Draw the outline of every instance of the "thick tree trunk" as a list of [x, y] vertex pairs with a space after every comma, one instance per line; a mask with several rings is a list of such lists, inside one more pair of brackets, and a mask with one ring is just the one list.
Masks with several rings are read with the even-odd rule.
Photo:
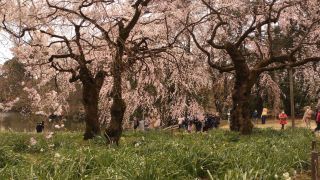
[[126, 108], [126, 104], [122, 98], [122, 66], [122, 58], [124, 50], [124, 48], [122, 45], [122, 40], [117, 43], [119, 44], [118, 51], [114, 60], [113, 65], [113, 90], [112, 88], [113, 103], [111, 107], [111, 120], [105, 132], [105, 135], [108, 140], [109, 145], [110, 144], [114, 144], [114, 143], [118, 145], [122, 132], [123, 119]]
[[99, 93], [100, 89], [98, 89], [94, 83], [83, 83], [83, 103], [85, 111], [85, 117], [86, 127], [84, 135], [84, 140], [91, 139], [97, 135], [100, 135], [101, 131], [100, 132], [100, 127], [98, 113], [98, 107]]
[[243, 134], [249, 134], [252, 132], [253, 124], [251, 123], [250, 116], [249, 101], [251, 86], [250, 88], [249, 82], [238, 82], [240, 81], [236, 82], [232, 97], [233, 101], [233, 107], [231, 116], [231, 120], [230, 129], [233, 131], [240, 131], [242, 135]]
[[233, 131], [239, 131], [243, 134], [251, 134], [253, 125], [250, 119], [250, 110], [249, 105], [251, 90], [259, 75], [257, 72], [250, 70], [247, 64], [246, 60], [242, 55], [238, 48], [234, 47], [233, 45], [229, 44], [227, 48], [227, 51], [231, 58], [235, 68], [235, 83], [233, 92], [232, 96], [233, 102], [233, 106], [232, 110], [231, 119], [230, 129]]
[[114, 100], [113, 98], [113, 103], [111, 107], [111, 120], [107, 129], [106, 130], [105, 135], [107, 139], [109, 144], [119, 144], [119, 141], [122, 133], [123, 127], [122, 129], [123, 119], [126, 107], [125, 102], [121, 99], [119, 99], [115, 98]]

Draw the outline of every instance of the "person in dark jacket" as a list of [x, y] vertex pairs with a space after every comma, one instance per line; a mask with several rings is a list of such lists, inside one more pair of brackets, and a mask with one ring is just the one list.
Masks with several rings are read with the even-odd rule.
[[136, 130], [138, 128], [139, 124], [139, 122], [137, 118], [135, 116], [133, 120], [134, 126], [134, 130]]
[[257, 123], [258, 121], [258, 114], [257, 110], [255, 110], [252, 115], [252, 118], [255, 120], [253, 121]]
[[40, 122], [42, 123], [37, 123], [36, 128], [37, 133], [39, 133], [43, 132], [44, 128], [44, 121]]
[[218, 127], [220, 123], [220, 118], [217, 116], [212, 115], [208, 114], [207, 113], [204, 124], [203, 131], [207, 131], [214, 128], [218, 128]]
[[203, 130], [204, 132], [209, 130], [213, 128], [214, 126], [214, 120], [212, 116], [208, 114], [206, 114], [204, 125]]
[[201, 121], [197, 118], [195, 117], [193, 122], [195, 126], [196, 130], [196, 132], [198, 132], [202, 130], [202, 125]]

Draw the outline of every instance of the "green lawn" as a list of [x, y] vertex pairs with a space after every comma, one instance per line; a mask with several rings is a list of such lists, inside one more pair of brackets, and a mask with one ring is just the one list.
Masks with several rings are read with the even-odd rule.
[[[103, 137], [84, 142], [80, 133], [73, 133], [57, 132], [52, 138], [47, 140], [43, 134], [0, 132], [0, 179], [68, 179], [196, 179], [277, 179], [283, 179], [283, 174], [287, 172], [292, 176], [296, 173], [309, 168], [309, 158], [311, 142], [314, 136], [309, 130], [301, 129], [280, 131], [269, 129], [256, 129], [251, 136], [241, 136], [236, 133], [222, 130], [214, 130], [207, 134], [195, 133], [191, 134], [176, 132], [176, 133], [156, 131], [142, 133], [138, 132], [126, 132], [121, 140], [121, 145], [117, 147], [106, 147]], [[38, 142], [34, 145], [29, 144], [31, 136]]]

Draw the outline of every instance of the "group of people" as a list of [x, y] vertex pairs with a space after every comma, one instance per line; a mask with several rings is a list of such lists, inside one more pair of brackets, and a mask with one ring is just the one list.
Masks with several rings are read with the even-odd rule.
[[160, 118], [152, 117], [148, 118], [147, 116], [145, 119], [144, 121], [144, 119], [140, 119], [140, 121], [138, 118], [134, 117], [133, 120], [133, 127], [135, 130], [138, 129], [142, 130], [149, 129], [155, 129], [160, 128], [161, 124]]
[[[218, 127], [220, 123], [220, 117], [216, 115], [208, 114], [206, 114], [200, 118], [196, 116], [190, 116], [179, 118], [178, 119], [178, 123], [179, 129], [184, 129], [190, 132], [194, 130], [197, 132], [204, 131], [204, 132], [214, 128], [218, 128]], [[307, 106], [303, 117], [303, 121], [305, 122], [307, 128], [311, 129], [311, 120], [314, 113], [316, 118], [315, 118], [317, 126], [314, 131], [320, 131], [320, 108], [317, 109], [316, 113], [313, 112], [310, 106]], [[147, 124], [146, 126], [146, 122], [142, 120], [140, 122], [136, 117], [134, 120], [134, 129], [138, 128], [143, 129], [147, 126], [147, 127], [151, 126], [153, 128], [159, 128], [161, 123], [159, 119], [154, 121], [149, 122], [148, 126]], [[284, 129], [285, 125], [289, 122], [287, 121], [288, 117], [287, 114], [283, 111], [278, 115], [279, 123], [281, 125], [281, 129]], [[261, 115], [261, 123], [265, 125], [267, 117], [268, 112], [268, 108], [263, 108]], [[42, 123], [37, 123], [36, 128], [36, 132], [41, 133], [44, 129], [44, 121], [40, 122]], [[258, 121], [259, 117], [257, 110], [255, 110], [252, 115], [252, 117], [255, 121], [256, 122]], [[230, 115], [228, 112], [228, 120], [230, 119]]]
[[[46, 121], [50, 123], [53, 122], [56, 124], [53, 127], [56, 129], [63, 129], [65, 126], [63, 122], [61, 121], [66, 121], [66, 119], [63, 119], [63, 116], [52, 114], [48, 116], [48, 121]], [[35, 129], [37, 133], [42, 133], [44, 131], [45, 125], [44, 121], [40, 122], [37, 122]], [[49, 125], [48, 123], [47, 126]]]
[[[279, 123], [281, 126], [282, 131], [287, 123], [287, 119], [288, 117], [287, 115], [284, 111], [284, 110], [278, 115]], [[261, 124], [265, 124], [267, 119], [268, 111], [268, 109], [267, 108], [263, 108], [261, 115]], [[255, 110], [252, 115], [252, 116], [256, 123], [257, 122], [259, 118], [257, 110]]]
[[310, 129], [311, 129], [311, 124], [312, 116], [315, 115], [315, 121], [317, 126], [316, 127], [314, 131], [315, 131], [315, 132], [320, 130], [320, 106], [314, 114], [314, 112], [309, 105], [308, 107], [307, 105], [305, 112], [303, 116], [303, 120], [305, 123], [307, 128]]
[[[261, 124], [265, 124], [267, 119], [268, 111], [268, 109], [267, 108], [263, 108], [261, 115]], [[255, 110], [252, 115], [252, 117], [255, 121], [256, 122], [257, 122], [259, 118], [258, 112], [259, 111]]]
[[[311, 129], [311, 120], [313, 115], [315, 115], [316, 118], [315, 118], [317, 126], [315, 130], [315, 131], [319, 131], [320, 129], [320, 107], [315, 114], [313, 110], [312, 110], [310, 106], [307, 106], [303, 117], [303, 121], [305, 122], [307, 128]], [[284, 129], [285, 125], [289, 122], [287, 121], [288, 117], [287, 114], [283, 111], [278, 115], [279, 123], [281, 125], [281, 129]], [[263, 108], [261, 115], [261, 124], [265, 124], [266, 122], [268, 110], [267, 108]], [[257, 110], [255, 110], [252, 115], [252, 118], [257, 122], [259, 118]]]
[[179, 129], [184, 129], [190, 132], [194, 130], [197, 132], [203, 131], [204, 132], [214, 128], [218, 128], [218, 127], [220, 123], [220, 117], [215, 115], [209, 114], [205, 114], [203, 118], [199, 118], [195, 116], [190, 116], [179, 118], [178, 117], [178, 121]]

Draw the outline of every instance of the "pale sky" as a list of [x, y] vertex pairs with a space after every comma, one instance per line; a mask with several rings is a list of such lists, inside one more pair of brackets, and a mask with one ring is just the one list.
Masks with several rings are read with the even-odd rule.
[[11, 59], [13, 56], [10, 50], [10, 48], [13, 46], [12, 41], [11, 43], [8, 37], [8, 34], [4, 33], [5, 32], [0, 32], [0, 64], [2, 64], [9, 59]]

